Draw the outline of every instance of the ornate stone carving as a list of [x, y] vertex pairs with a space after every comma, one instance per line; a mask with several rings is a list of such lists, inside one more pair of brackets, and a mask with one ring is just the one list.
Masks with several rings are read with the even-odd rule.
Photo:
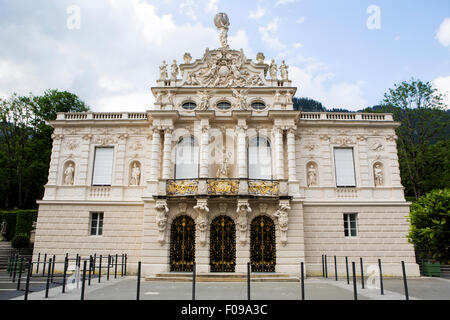
[[283, 60], [281, 65], [280, 66], [280, 71], [281, 79], [284, 80], [288, 80], [288, 66], [286, 65], [284, 60]]
[[207, 110], [210, 106], [210, 100], [212, 96], [213, 92], [209, 92], [208, 90], [201, 90], [203, 91], [198, 91], [197, 93], [200, 99], [200, 103], [198, 107], [200, 111], [201, 110]]
[[311, 162], [307, 165], [307, 186], [309, 187], [318, 185], [317, 180], [317, 168], [315, 163]]
[[288, 223], [289, 222], [288, 215], [288, 211], [291, 209], [289, 204], [289, 200], [280, 200], [279, 206], [277, 211], [272, 215], [276, 218], [277, 218], [280, 229], [281, 235], [281, 241], [284, 245], [287, 243], [287, 239]]
[[263, 53], [259, 52], [258, 54], [257, 52], [256, 59], [258, 63], [259, 64], [263, 64], [265, 59], [265, 57]]
[[232, 93], [233, 95], [237, 100], [237, 105], [238, 109], [243, 110], [247, 110], [248, 108], [248, 101], [247, 103], [248, 93], [249, 89], [244, 89], [240, 90], [232, 89]]
[[229, 173], [228, 166], [229, 160], [230, 162], [231, 153], [226, 154], [226, 151], [224, 150], [223, 154], [223, 159], [221, 167], [218, 170], [216, 174], [217, 178], [229, 178]]
[[200, 243], [202, 246], [205, 245], [206, 241], [206, 233], [208, 225], [208, 217], [209, 209], [207, 205], [207, 200], [205, 199], [198, 199], [197, 201], [197, 205], [193, 207], [193, 208], [197, 214], [196, 223], [198, 230], [200, 233]]
[[70, 139], [66, 141], [66, 148], [69, 150], [73, 151], [77, 149], [79, 144], [77, 140], [73, 139]]
[[129, 185], [132, 186], [138, 186], [140, 185], [141, 171], [140, 167], [140, 163], [136, 161], [134, 161], [132, 165], [132, 168], [130, 174]]
[[176, 60], [173, 60], [173, 62], [171, 66], [171, 79], [176, 80], [179, 73], [179, 70]]
[[278, 196], [280, 192], [280, 186], [279, 181], [256, 180], [249, 180], [248, 183], [248, 190], [249, 194], [259, 196]]
[[382, 165], [379, 163], [375, 163], [373, 171], [374, 173], [374, 178], [375, 186], [383, 186], [383, 172]]
[[214, 21], [214, 23], [216, 27], [220, 32], [220, 41], [222, 48], [227, 48], [229, 47], [227, 42], [228, 36], [228, 31], [230, 24], [227, 14], [223, 13], [219, 13], [215, 16]]
[[194, 195], [197, 193], [198, 187], [198, 180], [194, 179], [196, 180], [168, 180], [166, 186], [166, 191], [168, 195], [183, 196], [190, 195]]
[[159, 235], [158, 242], [163, 243], [164, 243], [165, 236], [165, 232], [167, 228], [167, 217], [169, 210], [166, 200], [158, 200], [155, 205], [156, 213], [157, 211], [156, 218], [156, 223], [159, 233]]
[[384, 148], [383, 144], [378, 141], [376, 141], [376, 142], [372, 144], [370, 148], [372, 148], [370, 149], [376, 152], [379, 152], [384, 150]]
[[165, 60], [164, 60], [159, 68], [160, 68], [160, 80], [166, 80], [168, 77], [167, 65]]
[[248, 200], [238, 200], [237, 211], [236, 209], [237, 214], [236, 225], [237, 223], [237, 228], [239, 232], [239, 241], [243, 244], [245, 244], [247, 240], [248, 221], [247, 216], [252, 211], [248, 202]]
[[213, 180], [208, 180], [207, 184], [208, 190], [208, 194], [213, 195], [222, 195], [220, 194], [234, 195], [238, 194], [239, 188], [239, 180], [223, 179], [215, 179]]
[[272, 60], [270, 66], [269, 71], [270, 69], [270, 76], [272, 80], [277, 80], [277, 63], [276, 65], [275, 60]]
[[276, 90], [274, 96], [274, 103], [281, 103], [281, 95], [279, 90]]
[[345, 136], [333, 136], [331, 140], [331, 143], [341, 146], [349, 146], [355, 144], [353, 137]]
[[186, 64], [190, 64], [192, 60], [192, 57], [190, 53], [185, 53], [183, 57], [185, 65]]
[[74, 183], [74, 176], [75, 170], [74, 165], [72, 161], [71, 161], [69, 162], [68, 162], [67, 166], [64, 172], [64, 185], [73, 185]]

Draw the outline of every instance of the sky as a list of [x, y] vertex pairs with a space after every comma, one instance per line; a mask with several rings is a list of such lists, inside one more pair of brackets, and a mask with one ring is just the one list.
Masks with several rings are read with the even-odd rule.
[[440, 93], [447, 94], [446, 103], [450, 106], [450, 0], [413, 1], [409, 0], [244, 0], [5, 0], [0, 0], [0, 97], [9, 97], [12, 93], [41, 95], [47, 89], [65, 90], [76, 94], [96, 112], [144, 111], [151, 109], [154, 101], [150, 88], [156, 85], [160, 64], [164, 59], [170, 65], [174, 59], [181, 64], [185, 52], [190, 52], [194, 60], [202, 58], [206, 48], [213, 49], [220, 47], [219, 34], [212, 21], [218, 12], [226, 12], [230, 21], [229, 40], [230, 48], [238, 50], [243, 49], [246, 57], [255, 60], [257, 52], [264, 52], [267, 64], [274, 58], [279, 66], [284, 59], [289, 67], [289, 77], [297, 88], [296, 97], [307, 97], [320, 101], [328, 108], [343, 108], [355, 110], [379, 104], [387, 91], [395, 85], [413, 78], [432, 83]]

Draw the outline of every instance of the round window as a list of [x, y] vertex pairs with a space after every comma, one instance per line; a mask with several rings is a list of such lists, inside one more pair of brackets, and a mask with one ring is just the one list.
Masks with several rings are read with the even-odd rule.
[[185, 102], [187, 103], [183, 103], [182, 108], [186, 110], [193, 110], [198, 106], [193, 102]]
[[253, 109], [258, 110], [263, 110], [267, 107], [266, 106], [264, 103], [260, 102], [254, 102], [256, 103], [252, 103], [251, 106]]
[[220, 102], [217, 104], [217, 108], [223, 110], [227, 110], [231, 108], [231, 104], [228, 102]]

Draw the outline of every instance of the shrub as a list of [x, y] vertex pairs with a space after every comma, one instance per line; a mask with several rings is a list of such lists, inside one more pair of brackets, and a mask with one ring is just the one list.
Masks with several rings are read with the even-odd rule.
[[29, 247], [30, 243], [30, 239], [28, 235], [24, 234], [16, 234], [13, 238], [11, 242], [11, 246], [16, 249], [21, 249]]

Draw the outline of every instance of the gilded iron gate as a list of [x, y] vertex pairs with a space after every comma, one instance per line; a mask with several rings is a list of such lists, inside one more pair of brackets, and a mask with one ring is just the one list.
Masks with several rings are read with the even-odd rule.
[[188, 216], [180, 216], [175, 218], [171, 225], [170, 246], [170, 271], [181, 272], [193, 272], [193, 264], [195, 261], [195, 223], [193, 219]]
[[211, 272], [234, 272], [236, 263], [236, 229], [234, 221], [229, 216], [219, 216], [213, 220], [211, 224], [210, 245], [210, 260]]
[[258, 216], [251, 221], [251, 230], [250, 239], [251, 243], [250, 254], [253, 272], [275, 272], [276, 257], [275, 228], [274, 222], [268, 217], [264, 216]]

